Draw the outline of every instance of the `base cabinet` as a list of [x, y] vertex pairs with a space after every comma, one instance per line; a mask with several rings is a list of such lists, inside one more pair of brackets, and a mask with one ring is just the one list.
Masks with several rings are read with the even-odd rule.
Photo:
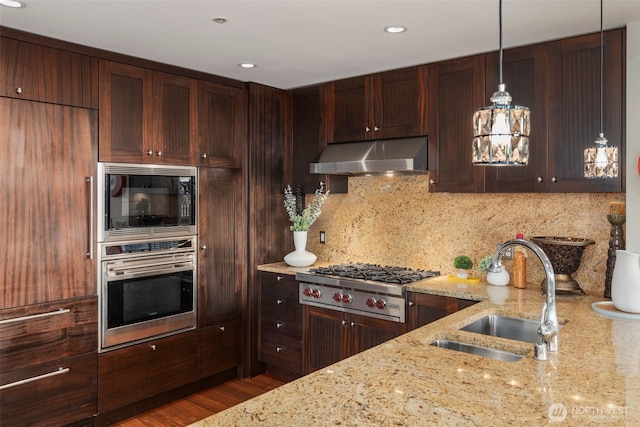
[[192, 331], [143, 343], [129, 347], [102, 354], [98, 357], [98, 369], [100, 382], [98, 393], [98, 409], [101, 414], [130, 404], [163, 392], [168, 391], [189, 383], [196, 381], [198, 373], [198, 364], [194, 362], [194, 355], [198, 354], [198, 331]]
[[241, 320], [239, 319], [204, 328], [198, 329], [199, 347], [199, 378], [203, 378], [220, 373], [229, 369], [236, 368], [241, 364], [241, 339], [242, 335]]
[[408, 329], [412, 330], [430, 323], [477, 303], [479, 301], [474, 301], [442, 296], [412, 292], [408, 292]]
[[303, 309], [303, 367], [305, 373], [310, 373], [394, 338], [406, 332], [406, 324], [396, 322], [305, 305]]

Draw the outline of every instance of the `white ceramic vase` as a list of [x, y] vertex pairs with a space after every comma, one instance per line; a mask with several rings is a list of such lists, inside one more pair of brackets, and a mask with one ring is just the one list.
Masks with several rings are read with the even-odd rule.
[[317, 259], [316, 255], [306, 251], [307, 231], [293, 231], [294, 246], [295, 250], [284, 257], [284, 261], [289, 265], [295, 267], [304, 267], [312, 265]]
[[509, 274], [503, 266], [500, 272], [487, 272], [487, 276], [486, 279], [489, 284], [496, 286], [504, 286], [508, 285], [510, 278]]

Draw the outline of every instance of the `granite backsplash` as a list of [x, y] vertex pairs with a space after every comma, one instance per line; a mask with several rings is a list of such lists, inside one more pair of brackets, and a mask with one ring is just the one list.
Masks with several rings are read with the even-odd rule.
[[[616, 193], [529, 193], [493, 194], [429, 193], [428, 176], [414, 175], [395, 177], [350, 177], [348, 194], [331, 194], [324, 205], [322, 214], [309, 231], [307, 249], [317, 255], [319, 263], [365, 262], [439, 270], [444, 274], [451, 274], [454, 270], [452, 264], [454, 257], [464, 253], [474, 260], [473, 275], [479, 276], [478, 261], [485, 256], [494, 253], [498, 243], [514, 237], [519, 231], [527, 238], [535, 236], [561, 236], [593, 239], [597, 243], [585, 248], [581, 265], [574, 277], [588, 295], [603, 296], [608, 246], [611, 228], [606, 218], [611, 201], [624, 201], [624, 194]], [[541, 264], [532, 252], [528, 251], [527, 286], [539, 286], [544, 276]], [[319, 244], [319, 230], [326, 231], [326, 244]], [[512, 261], [504, 261], [505, 265], [511, 274]]]

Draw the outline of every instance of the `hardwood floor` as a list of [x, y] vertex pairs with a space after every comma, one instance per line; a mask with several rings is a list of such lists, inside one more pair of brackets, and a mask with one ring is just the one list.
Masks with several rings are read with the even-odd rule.
[[248, 379], [234, 379], [214, 387], [202, 391], [125, 420], [112, 425], [118, 427], [155, 427], [159, 426], [168, 427], [183, 427], [195, 422], [278, 387], [289, 381], [271, 374], [267, 373]]

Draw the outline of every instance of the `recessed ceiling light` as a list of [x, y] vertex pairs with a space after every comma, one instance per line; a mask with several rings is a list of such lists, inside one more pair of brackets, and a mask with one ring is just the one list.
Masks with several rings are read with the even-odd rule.
[[401, 25], [391, 25], [389, 26], [385, 26], [384, 31], [388, 33], [394, 33], [392, 34], [405, 32], [409, 29], [405, 26]]
[[223, 17], [214, 17], [216, 18], [212, 18], [212, 21], [219, 24], [223, 24], [228, 22], [228, 19]]
[[24, 2], [16, 0], [0, 0], [0, 5], [13, 8], [23, 8], [27, 6]]
[[257, 65], [253, 63], [247, 62], [242, 62], [244, 63], [239, 63], [238, 66], [245, 69], [251, 69], [257, 67]]

